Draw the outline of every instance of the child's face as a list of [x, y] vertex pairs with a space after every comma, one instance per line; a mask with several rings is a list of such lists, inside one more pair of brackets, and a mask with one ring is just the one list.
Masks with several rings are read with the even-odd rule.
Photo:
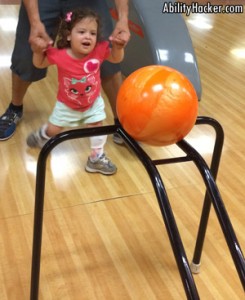
[[71, 48], [73, 55], [79, 58], [90, 53], [94, 48], [96, 44], [97, 40], [97, 32], [98, 28], [96, 20], [88, 17], [83, 19], [77, 23], [76, 24], [73, 28], [70, 34], [69, 36], [68, 34], [67, 40], [70, 41], [71, 47]]

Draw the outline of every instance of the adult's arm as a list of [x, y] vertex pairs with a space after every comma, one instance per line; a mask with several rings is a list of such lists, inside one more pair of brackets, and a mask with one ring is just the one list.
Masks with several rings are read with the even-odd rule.
[[51, 44], [53, 43], [52, 39], [49, 36], [46, 31], [45, 27], [40, 18], [38, 3], [38, 0], [23, 0], [23, 3], [27, 12], [28, 17], [30, 24], [30, 31], [29, 42], [32, 46], [39, 42], [37, 41], [41, 39], [45, 42], [45, 46], [44, 50]]
[[130, 33], [128, 25], [128, 0], [114, 0], [115, 2], [115, 6], [117, 11], [118, 17], [115, 27], [110, 37], [110, 41], [114, 41], [119, 44], [121, 43], [123, 46], [129, 41], [130, 37]]

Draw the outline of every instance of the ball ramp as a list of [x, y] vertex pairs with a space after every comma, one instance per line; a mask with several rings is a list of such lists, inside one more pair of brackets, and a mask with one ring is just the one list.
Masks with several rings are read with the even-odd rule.
[[[129, 25], [131, 33], [131, 38], [126, 48], [124, 61], [122, 63], [122, 71], [125, 76], [142, 67], [155, 64], [168, 66], [173, 68], [184, 74], [192, 83], [196, 90], [199, 99], [200, 101], [202, 92], [200, 76], [196, 57], [189, 32], [183, 17], [180, 13], [166, 13], [166, 4], [173, 5], [176, 1], [171, 1], [165, 2], [161, 0], [156, 0], [152, 1], [146, 0], [131, 0], [129, 3]], [[117, 16], [113, 0], [107, 0], [112, 17], [116, 22]]]

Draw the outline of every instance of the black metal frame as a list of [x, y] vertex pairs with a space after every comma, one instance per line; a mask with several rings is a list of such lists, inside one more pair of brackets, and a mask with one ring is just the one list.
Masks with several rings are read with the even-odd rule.
[[156, 160], [152, 160], [140, 146], [123, 129], [120, 125], [116, 125], [93, 128], [71, 130], [58, 135], [47, 142], [40, 152], [37, 165], [35, 203], [33, 240], [32, 259], [30, 300], [38, 300], [41, 254], [43, 214], [45, 185], [46, 165], [47, 158], [52, 149], [62, 142], [67, 140], [88, 137], [98, 135], [108, 135], [117, 132], [123, 139], [141, 161], [147, 171], [153, 185], [158, 202], [167, 231], [178, 268], [185, 291], [187, 299], [193, 300], [200, 299], [191, 271], [192, 267], [189, 265], [183, 245], [169, 201], [165, 188], [160, 175], [156, 167], [157, 165], [189, 161], [193, 161], [198, 169], [203, 179], [207, 189], [204, 202], [196, 243], [192, 265], [195, 272], [195, 266], [199, 265], [205, 237], [211, 204], [213, 205], [235, 265], [242, 285], [245, 291], [245, 262], [244, 257], [218, 189], [215, 181], [217, 176], [224, 138], [223, 130], [220, 124], [215, 120], [208, 117], [197, 117], [196, 125], [206, 124], [212, 126], [215, 130], [216, 136], [210, 170], [204, 160], [196, 150], [184, 140], [180, 141], [176, 145], [187, 155], [182, 157]]

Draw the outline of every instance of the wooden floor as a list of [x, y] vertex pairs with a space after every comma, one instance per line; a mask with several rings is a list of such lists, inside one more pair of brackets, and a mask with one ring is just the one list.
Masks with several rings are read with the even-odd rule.
[[[186, 298], [166, 231], [150, 181], [143, 167], [133, 154], [125, 147], [116, 146], [109, 135], [106, 149], [107, 153], [118, 166], [118, 173], [114, 176], [108, 177], [96, 174], [88, 174], [83, 170], [89, 150], [88, 140], [77, 140], [63, 143], [53, 150], [48, 161], [47, 170], [40, 288], [40, 300], [128, 299], [152, 300], [156, 299], [177, 300]], [[225, 15], [192, 15], [186, 19], [196, 52], [202, 81], [203, 93], [199, 108], [199, 114], [215, 118], [222, 124], [225, 132], [225, 143], [217, 182], [223, 199], [241, 246], [245, 250], [245, 201], [244, 197], [245, 185], [245, 78], [245, 19], [243, 14]], [[36, 165], [39, 151], [28, 149], [25, 142], [27, 134], [45, 121], [54, 104], [56, 91], [56, 70], [51, 69], [47, 79], [32, 85], [27, 94], [24, 110], [24, 118], [12, 139], [0, 143], [0, 300], [24, 300], [29, 299]], [[159, 170], [165, 184], [188, 258], [191, 262], [200, 217], [205, 189], [199, 173], [191, 162], [179, 164], [160, 166]], [[212, 210], [203, 252], [201, 270], [200, 274], [194, 276], [201, 299], [230, 300], [244, 300], [244, 293], [214, 211]], [[16, 21], [18, 9], [18, 5], [0, 5], [0, 68], [1, 90], [0, 113], [4, 112], [10, 100], [11, 94], [11, 75], [9, 71], [10, 57], [14, 41], [14, 30], [10, 31], [10, 21]], [[213, 130], [206, 126], [196, 126], [186, 138], [209, 163], [212, 152], [214, 136]], [[175, 145], [163, 148], [143, 147], [153, 158], [175, 157], [180, 152]], [[202, 16], [202, 23], [212, 26], [209, 30], [200, 29], [188, 22]], [[112, 114], [107, 103], [108, 118], [105, 124], [112, 124]]]

